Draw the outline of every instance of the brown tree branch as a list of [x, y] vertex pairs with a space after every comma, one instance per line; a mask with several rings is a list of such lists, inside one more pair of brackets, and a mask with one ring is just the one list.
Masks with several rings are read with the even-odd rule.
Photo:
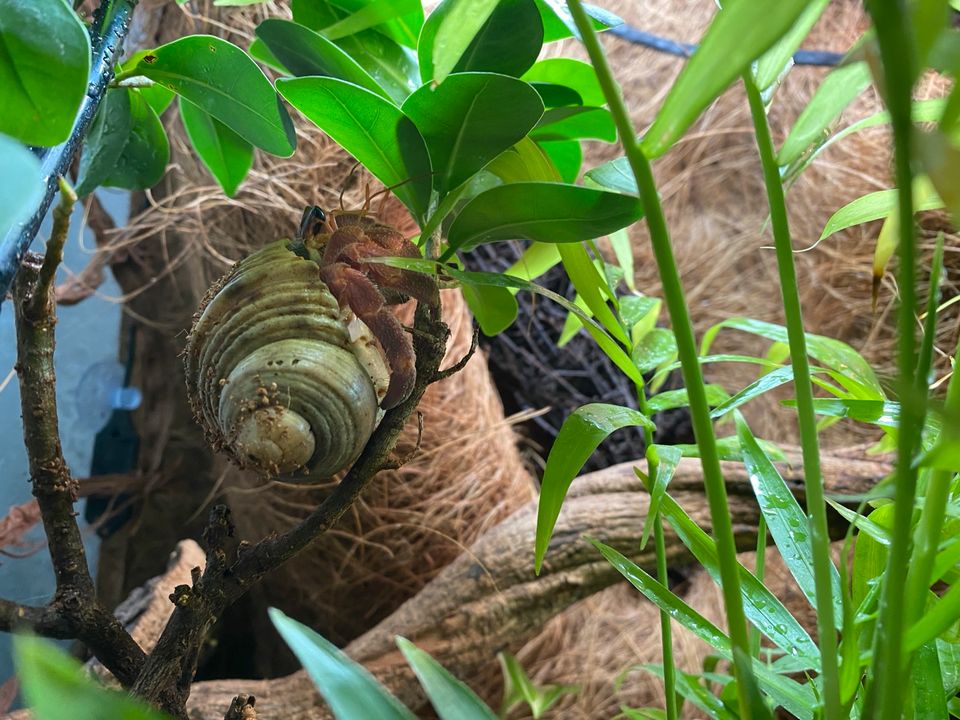
[[33, 492], [40, 511], [56, 578], [56, 590], [52, 602], [44, 609], [28, 608], [4, 602], [1, 629], [34, 622], [39, 630], [68, 634], [85, 642], [124, 685], [133, 684], [145, 655], [115, 618], [97, 601], [74, 508], [78, 495], [77, 481], [71, 476], [63, 457], [59, 432], [53, 359], [54, 347], [55, 305], [51, 291], [53, 279], [66, 236], [72, 204], [72, 192], [63, 192], [61, 203], [54, 214], [54, 227], [46, 258], [41, 262], [34, 254], [25, 259], [14, 289], [17, 341], [17, 369], [20, 384], [24, 437]]

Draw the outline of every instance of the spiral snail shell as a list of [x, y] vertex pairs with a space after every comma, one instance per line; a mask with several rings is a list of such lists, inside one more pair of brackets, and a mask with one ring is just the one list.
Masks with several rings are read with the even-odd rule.
[[351, 464], [358, 457], [380, 418], [379, 401], [386, 391], [390, 376], [381, 352], [368, 329], [347, 310], [343, 311], [320, 277], [318, 262], [294, 251], [289, 240], [279, 240], [240, 261], [209, 290], [198, 311], [186, 345], [185, 362], [188, 392], [193, 410], [214, 448], [226, 450], [241, 467], [253, 467], [267, 474], [304, 473], [315, 479], [328, 478]]

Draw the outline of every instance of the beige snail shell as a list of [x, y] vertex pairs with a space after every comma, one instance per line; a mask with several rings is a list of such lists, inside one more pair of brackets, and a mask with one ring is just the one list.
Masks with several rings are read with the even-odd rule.
[[313, 479], [329, 478], [356, 460], [382, 416], [378, 405], [390, 382], [387, 365], [369, 330], [346, 309], [343, 313], [319, 275], [318, 264], [291, 251], [289, 241], [279, 240], [242, 260], [208, 292], [198, 311], [186, 345], [185, 360], [188, 394], [195, 414], [215, 448], [226, 450], [241, 467], [253, 467], [266, 474], [304, 474]]

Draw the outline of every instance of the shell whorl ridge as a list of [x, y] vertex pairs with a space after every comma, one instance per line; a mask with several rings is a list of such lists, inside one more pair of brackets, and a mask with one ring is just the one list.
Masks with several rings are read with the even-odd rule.
[[188, 392], [193, 409], [215, 449], [225, 449], [242, 468], [252, 466], [268, 474], [304, 473], [315, 479], [328, 478], [355, 461], [379, 421], [379, 403], [388, 385], [388, 369], [367, 327], [341, 309], [319, 276], [319, 264], [294, 253], [285, 239], [271, 244], [236, 264], [208, 293], [200, 307], [187, 342], [185, 357]]

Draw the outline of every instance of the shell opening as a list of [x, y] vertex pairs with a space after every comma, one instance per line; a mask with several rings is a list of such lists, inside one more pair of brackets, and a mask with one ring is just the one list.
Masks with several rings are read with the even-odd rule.
[[308, 421], [300, 414], [281, 406], [272, 406], [258, 409], [243, 418], [239, 423], [234, 444], [239, 457], [245, 456], [260, 467], [282, 474], [293, 472], [305, 466], [314, 454], [316, 442]]

